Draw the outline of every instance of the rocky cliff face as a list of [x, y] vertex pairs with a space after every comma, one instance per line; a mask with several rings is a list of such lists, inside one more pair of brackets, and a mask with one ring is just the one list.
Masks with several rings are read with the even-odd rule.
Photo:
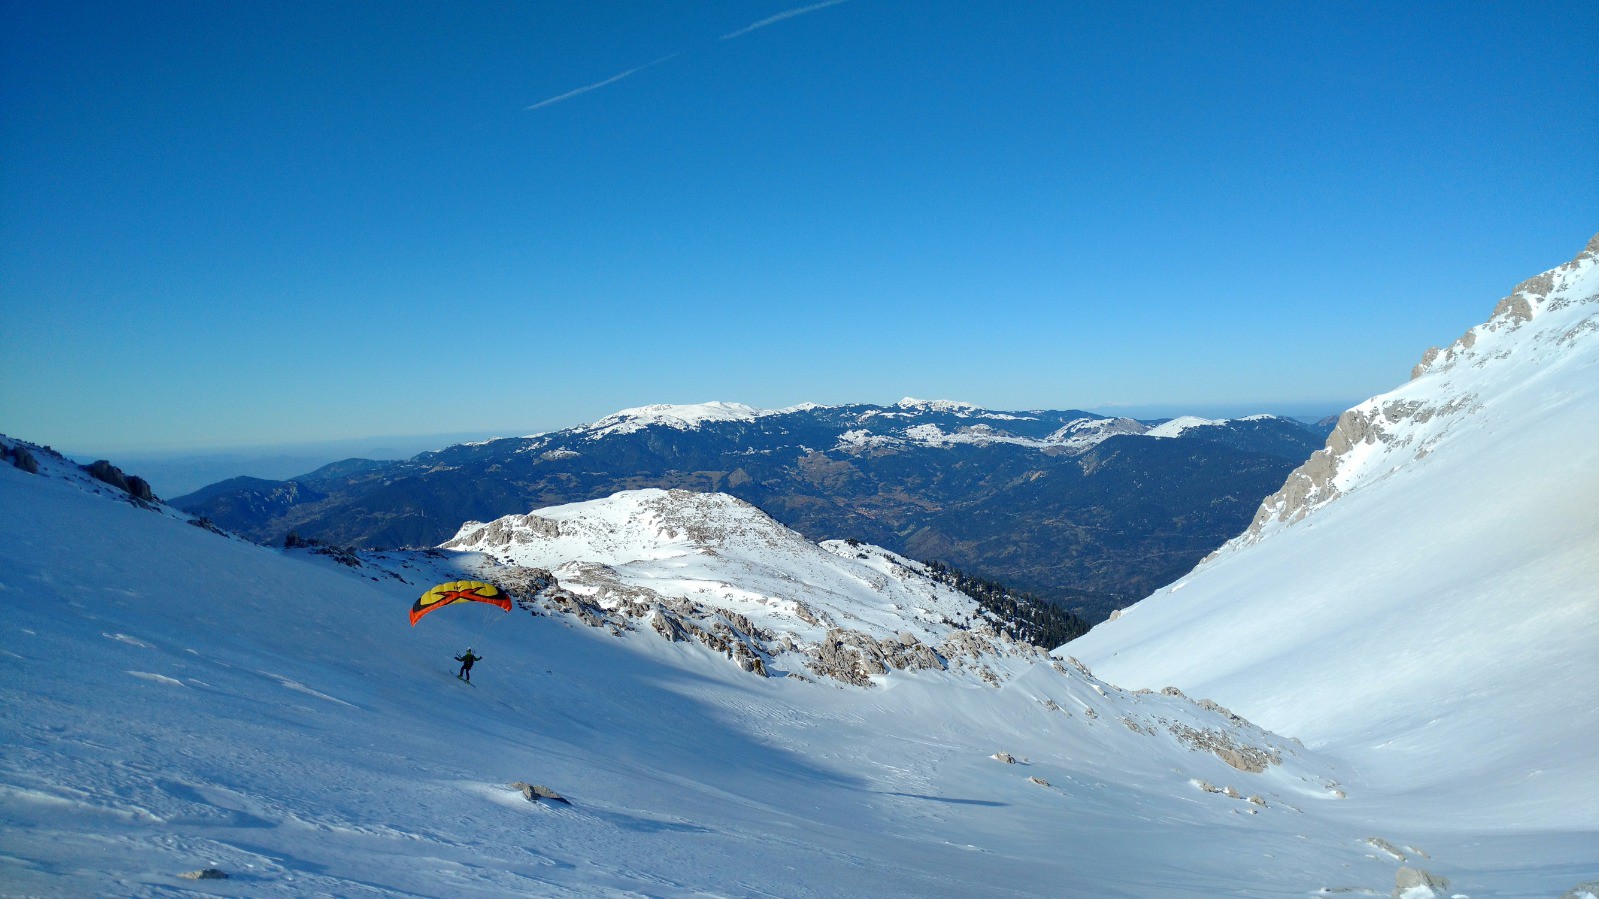
[[1599, 238], [1597, 234], [1574, 260], [1521, 283], [1496, 305], [1490, 318], [1444, 348], [1430, 347], [1413, 370], [1409, 384], [1355, 406], [1341, 415], [1324, 448], [1291, 473], [1281, 489], [1265, 499], [1245, 532], [1205, 559], [1257, 541], [1279, 528], [1298, 522], [1340, 496], [1387, 477], [1436, 451], [1445, 451], [1455, 431], [1483, 408], [1497, 385], [1537, 377], [1540, 369], [1581, 341], [1591, 339], [1599, 327]]

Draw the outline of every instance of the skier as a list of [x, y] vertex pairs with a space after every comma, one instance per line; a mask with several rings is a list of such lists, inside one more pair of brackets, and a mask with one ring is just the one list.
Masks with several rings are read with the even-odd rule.
[[463, 664], [457, 677], [470, 683], [470, 672], [473, 665], [476, 661], [481, 661], [483, 657], [475, 656], [471, 647], [466, 650], [465, 655], [454, 657]]

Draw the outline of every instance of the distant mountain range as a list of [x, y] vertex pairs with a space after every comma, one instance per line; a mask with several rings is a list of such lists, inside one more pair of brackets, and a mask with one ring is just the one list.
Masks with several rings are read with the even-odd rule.
[[1094, 620], [1170, 581], [1245, 527], [1259, 502], [1324, 442], [1325, 429], [1272, 415], [1217, 421], [1192, 418], [1144, 422], [1074, 411], [992, 411], [964, 403], [907, 399], [893, 405], [799, 406], [775, 411], [722, 402], [627, 409], [589, 424], [546, 434], [458, 445], [395, 463], [350, 459], [286, 481], [236, 477], [173, 500], [172, 504], [260, 542], [279, 542], [289, 534], [355, 546], [432, 546], [452, 537], [463, 524], [637, 489], [660, 488], [727, 493], [752, 504], [813, 540], [858, 538], [917, 559], [944, 561], [966, 572], [1044, 596]]

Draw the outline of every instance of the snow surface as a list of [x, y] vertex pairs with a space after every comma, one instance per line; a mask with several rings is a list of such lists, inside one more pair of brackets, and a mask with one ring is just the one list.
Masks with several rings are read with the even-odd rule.
[[[15, 895], [485, 896], [528, 895], [1032, 896], [1311, 895], [1322, 888], [1388, 891], [1400, 862], [1365, 841], [1380, 836], [1452, 878], [1470, 896], [1555, 894], [1583, 878], [1556, 859], [1582, 858], [1564, 833], [1432, 841], [1427, 828], [1388, 826], [1388, 800], [1367, 794], [1362, 774], [1171, 695], [1127, 693], [1061, 662], [995, 659], [1008, 676], [997, 688], [960, 672], [891, 672], [866, 689], [747, 674], [699, 645], [581, 625], [574, 618], [470, 605], [442, 609], [409, 628], [405, 610], [426, 585], [500, 564], [482, 554], [368, 554], [355, 569], [330, 556], [258, 547], [196, 528], [169, 510], [138, 508], [50, 461], [43, 476], [0, 468], [0, 685], [0, 885]], [[1171, 737], [1166, 723], [1249, 739], [1280, 754], [1282, 763], [1250, 775]], [[764, 526], [732, 506], [727, 546], [762, 546]], [[541, 783], [571, 799], [570, 807], [529, 803], [505, 784]], [[457, 682], [450, 658], [471, 644], [482, 657], [472, 687]], [[863, 548], [834, 544], [831, 555], [882, 574], [889, 562], [844, 557]], [[176, 875], [209, 866], [228, 872], [228, 881], [184, 881]], [[638, 531], [636, 549], [680, 538]], [[882, 612], [864, 592], [860, 614]]]
[[1370, 788], [1402, 801], [1405, 819], [1466, 831], [1572, 836], [1581, 846], [1565, 861], [1599, 871], [1599, 568], [1599, 266], [1599, 238], [1579, 260], [1523, 284], [1491, 319], [1442, 352], [1431, 352], [1410, 383], [1351, 409], [1324, 449], [1301, 472], [1320, 473], [1326, 484], [1268, 498], [1252, 532], [1230, 543], [1199, 568], [1065, 647], [1121, 686], [1175, 685], [1206, 695], [1279, 732], [1293, 734], [1362, 773]]

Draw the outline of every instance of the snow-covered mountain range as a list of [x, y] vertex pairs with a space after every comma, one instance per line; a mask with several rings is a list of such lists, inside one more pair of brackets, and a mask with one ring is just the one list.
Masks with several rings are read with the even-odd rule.
[[457, 446], [397, 463], [351, 460], [286, 482], [236, 478], [174, 501], [177, 505], [260, 542], [279, 543], [289, 533], [357, 546], [433, 545], [449, 538], [464, 520], [486, 520], [643, 487], [734, 494], [813, 540], [857, 538], [910, 557], [947, 562], [963, 570], [1060, 601], [1094, 620], [1178, 575], [1244, 527], [1257, 502], [1320, 445], [1325, 432], [1288, 419], [1262, 416], [1226, 421], [1183, 419], [1161, 424], [1054, 411], [999, 412], [964, 403], [907, 399], [889, 406], [801, 406], [769, 411], [731, 403], [640, 407], [555, 433]]

